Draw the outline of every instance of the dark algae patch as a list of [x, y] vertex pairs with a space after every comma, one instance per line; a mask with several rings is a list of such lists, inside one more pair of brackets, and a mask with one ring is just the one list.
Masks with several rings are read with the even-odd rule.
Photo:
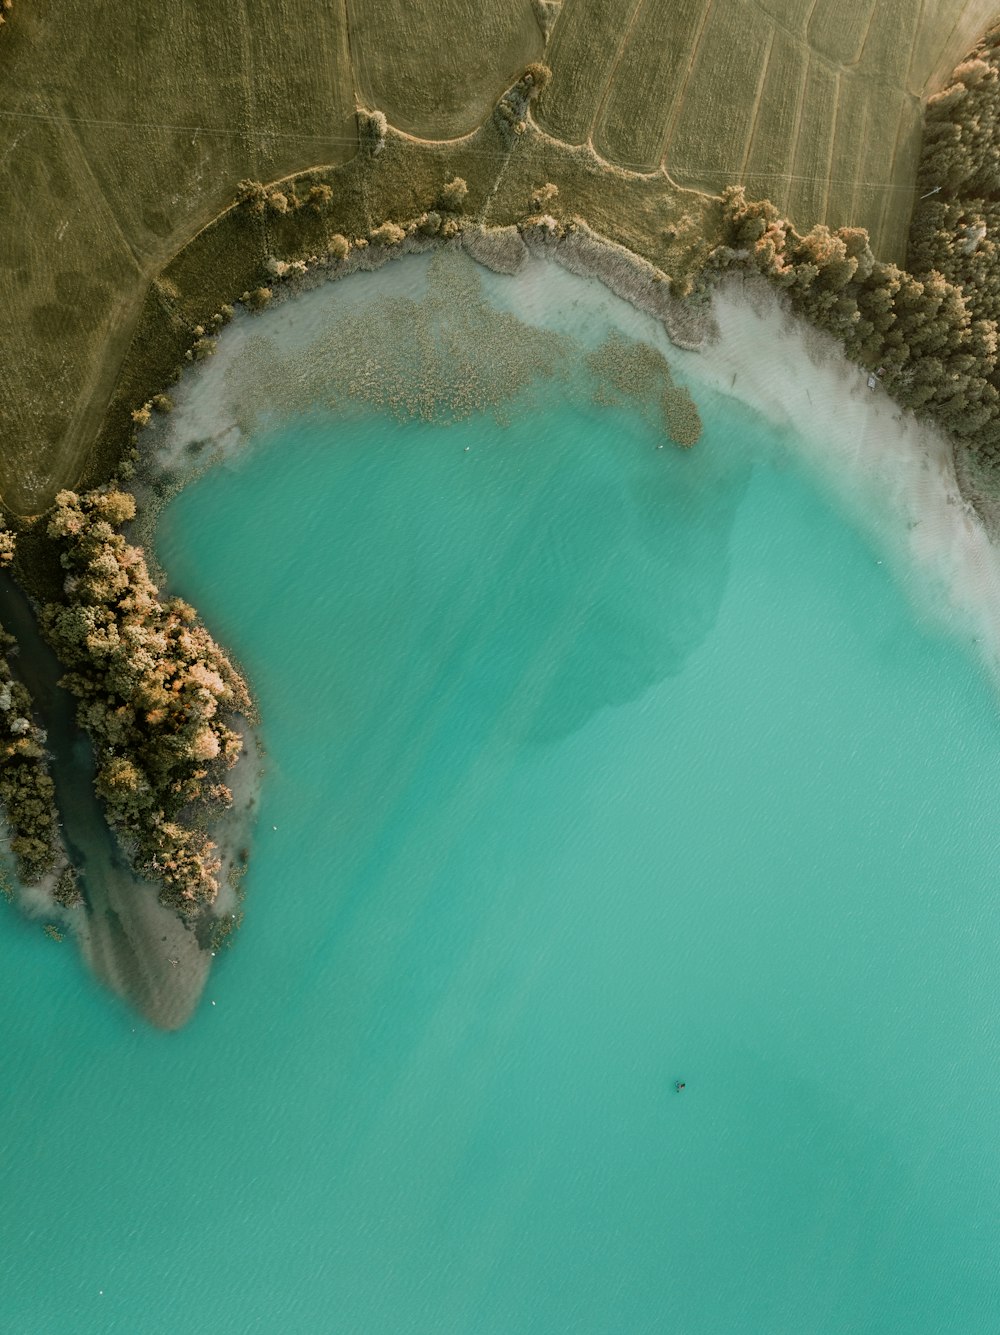
[[641, 409], [658, 410], [667, 436], [676, 444], [688, 448], [696, 444], [701, 434], [701, 423], [696, 404], [687, 389], [675, 385], [668, 362], [661, 352], [649, 345], [628, 340], [614, 332], [598, 349], [588, 355], [587, 364], [592, 374], [604, 383], [597, 392], [598, 401], [612, 403], [618, 398], [628, 400]]

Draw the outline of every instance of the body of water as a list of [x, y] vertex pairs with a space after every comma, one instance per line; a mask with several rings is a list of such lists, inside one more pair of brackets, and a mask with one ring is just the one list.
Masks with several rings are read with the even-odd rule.
[[480, 415], [446, 428], [359, 409], [346, 420], [319, 414], [272, 424], [237, 462], [212, 472], [172, 503], [161, 528], [160, 559], [247, 670], [260, 699], [269, 759], [242, 934], [216, 966], [199, 1016], [179, 1035], [148, 1031], [83, 975], [73, 953], [5, 914], [0, 981], [8, 1038], [4, 1062], [2, 1328], [13, 1335], [219, 1333], [718, 1335], [966, 1335], [1000, 1326], [997, 994], [1000, 945], [994, 804], [1000, 773], [996, 698], [958, 646], [921, 629], [877, 553], [794, 468], [769, 463], [770, 428], [730, 400], [702, 402], [706, 436], [692, 452], [663, 450], [644, 416], [590, 402], [576, 387], [502, 426]]

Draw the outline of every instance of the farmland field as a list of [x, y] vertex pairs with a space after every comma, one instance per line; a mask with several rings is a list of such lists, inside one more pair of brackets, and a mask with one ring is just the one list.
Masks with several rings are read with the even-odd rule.
[[[800, 226], [848, 221], [869, 228], [876, 251], [901, 259], [910, 207], [915, 144], [919, 137], [921, 96], [956, 63], [997, 9], [991, 0], [759, 0], [565, 0], [551, 43], [549, 59], [555, 76], [540, 111], [540, 124], [553, 135], [592, 145], [598, 154], [621, 167], [648, 172], [664, 169], [682, 186], [715, 193], [731, 181], [746, 179], [755, 194], [766, 194]], [[590, 39], [601, 48], [591, 55]]]
[[[244, 176], [269, 181], [323, 166], [340, 197], [338, 225], [358, 231], [389, 216], [396, 202], [426, 209], [445, 170], [460, 170], [470, 183], [469, 201], [499, 220], [518, 216], [532, 188], [549, 179], [559, 184], [562, 204], [672, 272], [675, 256], [666, 229], [680, 217], [704, 218], [704, 199], [735, 180], [774, 200], [803, 229], [818, 221], [866, 225], [879, 254], [901, 260], [912, 200], [922, 98], [966, 51], [995, 8], [991, 0], [563, 0], [547, 42], [532, 0], [487, 5], [466, 0], [334, 0], [181, 0], [160, 11], [134, 0], [20, 0], [0, 36], [0, 296], [6, 316], [0, 341], [0, 495], [14, 514], [35, 514], [81, 475], [111, 401], [166, 367], [200, 303], [152, 282], [167, 267], [225, 295], [233, 273], [249, 278], [272, 243], [265, 225], [245, 255], [246, 238], [224, 228], [202, 244], [197, 263], [172, 258], [231, 201]], [[535, 110], [538, 128], [514, 154], [483, 130], [498, 95], [531, 60], [548, 62], [554, 78]], [[381, 165], [381, 187], [350, 165], [358, 150], [355, 109], [378, 106], [407, 137], [394, 166]]]

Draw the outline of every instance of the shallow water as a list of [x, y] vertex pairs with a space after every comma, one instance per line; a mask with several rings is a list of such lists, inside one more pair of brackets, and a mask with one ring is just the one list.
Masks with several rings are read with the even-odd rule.
[[557, 393], [505, 428], [479, 416], [449, 427], [391, 421], [370, 410], [278, 423], [236, 462], [205, 477], [170, 506], [159, 551], [176, 584], [247, 667], [260, 698], [270, 756], [243, 931], [212, 977], [200, 1015], [177, 1036], [144, 1030], [82, 976], [71, 954], [7, 916], [0, 938], [0, 989], [9, 1027], [1, 1178], [9, 1228], [0, 1273], [5, 1329], [17, 1332], [641, 1332], [935, 1335], [995, 1329], [1000, 1319], [996, 1262], [999, 1160], [994, 796], [1000, 772], [996, 700], [958, 646], [921, 629], [877, 553], [794, 468], [769, 462], [774, 432], [731, 401], [702, 401], [706, 437], [691, 453], [660, 449], [648, 420]]

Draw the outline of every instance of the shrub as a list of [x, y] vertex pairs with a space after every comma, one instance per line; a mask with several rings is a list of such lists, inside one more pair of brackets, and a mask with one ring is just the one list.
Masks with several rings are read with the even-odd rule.
[[387, 220], [380, 226], [371, 231], [370, 238], [373, 243], [389, 246], [399, 245], [405, 238], [406, 234], [403, 228], [391, 221]]
[[232, 711], [247, 711], [250, 702], [244, 683], [188, 605], [179, 599], [163, 600], [148, 574], [142, 550], [128, 543], [117, 527], [135, 514], [134, 498], [127, 493], [100, 490], [81, 495], [66, 490], [58, 495], [47, 526], [48, 535], [58, 545], [65, 578], [62, 598], [45, 606], [42, 627], [67, 671], [63, 683], [77, 699], [77, 719], [92, 737], [97, 763], [96, 788], [105, 803], [110, 823], [128, 841], [137, 870], [161, 880], [163, 901], [189, 917], [218, 893], [218, 858], [196, 814], [226, 791], [220, 777], [239, 757], [242, 739], [223, 720]]
[[268, 199], [267, 191], [261, 182], [246, 177], [237, 184], [236, 199], [237, 204], [244, 207], [253, 214], [262, 214]]
[[258, 311], [264, 308], [271, 299], [273, 294], [271, 289], [263, 286], [255, 289], [247, 293], [244, 300], [249, 309], [253, 311]]
[[329, 254], [334, 258], [338, 260], [342, 260], [346, 258], [350, 250], [350, 244], [347, 238], [338, 232], [330, 236], [327, 241], [327, 249]]
[[333, 195], [332, 189], [328, 184], [322, 183], [313, 185], [309, 190], [308, 199], [309, 206], [316, 212], [321, 212], [330, 206]]
[[546, 211], [553, 203], [558, 195], [558, 187], [551, 183], [546, 183], [534, 191], [529, 199], [533, 209], [539, 212]]
[[440, 193], [440, 204], [449, 211], [459, 211], [468, 193], [468, 185], [463, 178], [456, 176], [443, 184]]
[[518, 135], [523, 134], [527, 128], [527, 112], [529, 103], [544, 90], [551, 78], [551, 70], [541, 63], [533, 63], [527, 67], [519, 80], [503, 94], [496, 104], [494, 116], [495, 122], [501, 130]]
[[84, 901], [77, 879], [77, 874], [74, 868], [67, 866], [61, 873], [58, 878], [53, 892], [53, 896], [57, 903], [68, 909], [81, 905]]
[[279, 215], [286, 215], [289, 211], [289, 201], [288, 197], [284, 192], [276, 191], [268, 195], [267, 203], [271, 211]]
[[[48, 769], [44, 732], [33, 723], [31, 699], [26, 688], [13, 678], [8, 657], [16, 645], [15, 640], [0, 627], [0, 799], [10, 836], [10, 846], [16, 860], [18, 876], [24, 884], [36, 884], [57, 865], [59, 858], [56, 830], [55, 789]], [[13, 558], [15, 537], [0, 521], [0, 566], [8, 566]]]
[[526, 91], [527, 99], [532, 100], [540, 94], [550, 82], [552, 77], [552, 71], [548, 66], [540, 62], [533, 62], [527, 66], [520, 82]]

